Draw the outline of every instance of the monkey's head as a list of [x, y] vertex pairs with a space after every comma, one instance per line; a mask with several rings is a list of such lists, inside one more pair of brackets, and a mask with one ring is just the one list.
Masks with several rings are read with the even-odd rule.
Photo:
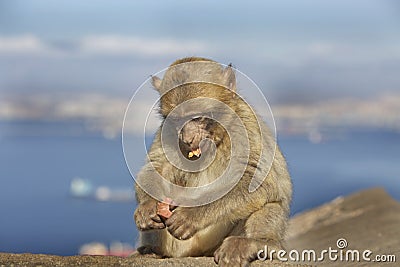
[[232, 115], [236, 107], [236, 81], [234, 72], [231, 66], [224, 67], [213, 61], [202, 58], [184, 58], [173, 63], [166, 72], [163, 79], [153, 76], [152, 81], [153, 85], [160, 94], [160, 113], [164, 119], [163, 124], [168, 126], [171, 130], [175, 132], [179, 140], [179, 147], [181, 151], [188, 159], [195, 160], [200, 157], [203, 152], [210, 148], [211, 140], [217, 148], [227, 135], [226, 129], [222, 126], [235, 118]]

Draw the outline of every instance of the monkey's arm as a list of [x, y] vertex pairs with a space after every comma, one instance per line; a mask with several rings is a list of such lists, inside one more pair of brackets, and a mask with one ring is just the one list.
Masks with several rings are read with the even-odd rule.
[[146, 193], [140, 186], [157, 186], [157, 184], [153, 183], [154, 179], [154, 175], [156, 175], [154, 168], [152, 168], [151, 163], [147, 163], [139, 173], [135, 187], [136, 191], [136, 197], [138, 206], [134, 214], [134, 219], [139, 230], [161, 229], [166, 227], [157, 213], [157, 205], [158, 201]]
[[172, 215], [166, 222], [166, 226], [168, 227], [168, 231], [178, 239], [187, 239], [191, 237], [200, 230], [212, 225], [216, 221], [220, 222], [224, 221], [229, 222], [236, 222], [242, 219], [248, 218], [251, 214], [260, 209], [268, 202], [278, 202], [279, 200], [277, 193], [276, 183], [265, 181], [256, 191], [249, 193], [248, 188], [249, 182], [251, 179], [247, 177], [242, 177], [241, 181], [225, 196], [218, 200], [203, 206], [187, 208], [178, 207], [174, 211]]

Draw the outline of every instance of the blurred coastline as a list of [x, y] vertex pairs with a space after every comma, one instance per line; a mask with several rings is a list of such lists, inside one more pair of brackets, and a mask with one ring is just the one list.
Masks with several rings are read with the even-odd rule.
[[[120, 138], [124, 115], [129, 99], [92, 93], [71, 96], [65, 95], [60, 96], [48, 95], [30, 95], [23, 97], [3, 97], [0, 101], [0, 121], [2, 128], [0, 135], [46, 135], [46, 127], [34, 127], [35, 124], [52, 125], [63, 124], [64, 128], [59, 128], [59, 133], [49, 131], [48, 134], [65, 134], [69, 132], [71, 135], [88, 134], [101, 134], [104, 138], [111, 139]], [[344, 134], [348, 131], [352, 131], [360, 129], [369, 129], [387, 131], [400, 132], [400, 94], [391, 94], [369, 99], [346, 98], [328, 100], [304, 104], [299, 103], [279, 104], [272, 105], [272, 110], [277, 128], [278, 134], [309, 136], [314, 142], [318, 142], [322, 133], [333, 139], [336, 134]], [[143, 134], [143, 125], [134, 124], [125, 124], [125, 130], [127, 134], [139, 135]], [[134, 107], [138, 114], [148, 114], [152, 105], [144, 103], [139, 107]], [[150, 132], [155, 132], [158, 126], [154, 124], [150, 126]], [[18, 123], [24, 127], [33, 127], [25, 129], [18, 129]], [[4, 122], [14, 126], [6, 127]]]

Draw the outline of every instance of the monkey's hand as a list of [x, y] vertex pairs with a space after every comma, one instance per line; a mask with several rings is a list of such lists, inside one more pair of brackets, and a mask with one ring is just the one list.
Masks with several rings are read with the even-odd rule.
[[162, 229], [166, 227], [157, 213], [157, 201], [150, 199], [152, 200], [148, 200], [141, 204], [139, 204], [134, 214], [134, 216], [135, 222], [139, 230], [144, 231], [144, 230], [157, 229]]
[[176, 238], [181, 240], [185, 240], [190, 238], [201, 229], [199, 224], [196, 223], [196, 214], [194, 214], [194, 210], [190, 208], [181, 208], [177, 207], [172, 213], [171, 217], [166, 220], [165, 223], [170, 234]]

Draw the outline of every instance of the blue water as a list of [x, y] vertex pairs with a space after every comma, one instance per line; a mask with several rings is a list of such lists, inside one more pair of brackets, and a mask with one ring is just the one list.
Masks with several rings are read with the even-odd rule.
[[[69, 197], [70, 180], [77, 176], [91, 180], [94, 184], [120, 188], [133, 188], [134, 183], [125, 165], [120, 140], [107, 140], [99, 136], [41, 135], [34, 137], [25, 135], [13, 136], [8, 135], [0, 137], [0, 252], [25, 252], [70, 255], [77, 254], [81, 244], [97, 241], [107, 244], [115, 240], [135, 244], [137, 235], [132, 216], [136, 203], [105, 203], [84, 199], [76, 199]], [[375, 186], [383, 186], [394, 198], [400, 199], [400, 135], [396, 133], [369, 131], [349, 134], [338, 139], [328, 140], [318, 144], [311, 144], [307, 138], [299, 137], [279, 136], [279, 143], [287, 159], [294, 183], [294, 197], [292, 207], [292, 214], [317, 206], [340, 195], [345, 195], [358, 190]], [[137, 162], [142, 162], [143, 155], [138, 155]]]
[[71, 198], [69, 194], [70, 180], [77, 176], [89, 179], [98, 185], [105, 185], [119, 188], [124, 187], [133, 189], [133, 181], [125, 165], [122, 154], [120, 142], [106, 140], [100, 137], [7, 137], [0, 140], [0, 175], [1, 179], [0, 192], [0, 251], [46, 253], [65, 255], [77, 254], [80, 246], [85, 243], [99, 241], [107, 244], [116, 240], [127, 242], [134, 244], [136, 237], [136, 230], [132, 219], [135, 203], [105, 203], [88, 200]]
[[294, 188], [294, 194], [292, 206], [292, 214], [317, 206], [334, 198], [341, 195], [346, 195], [359, 190], [374, 187], [382, 187], [395, 199], [400, 200], [400, 134], [391, 132], [369, 131], [365, 132], [355, 132], [336, 139], [325, 141], [319, 144], [312, 144], [306, 138], [296, 137], [280, 137], [280, 146], [286, 157], [292, 177]]

